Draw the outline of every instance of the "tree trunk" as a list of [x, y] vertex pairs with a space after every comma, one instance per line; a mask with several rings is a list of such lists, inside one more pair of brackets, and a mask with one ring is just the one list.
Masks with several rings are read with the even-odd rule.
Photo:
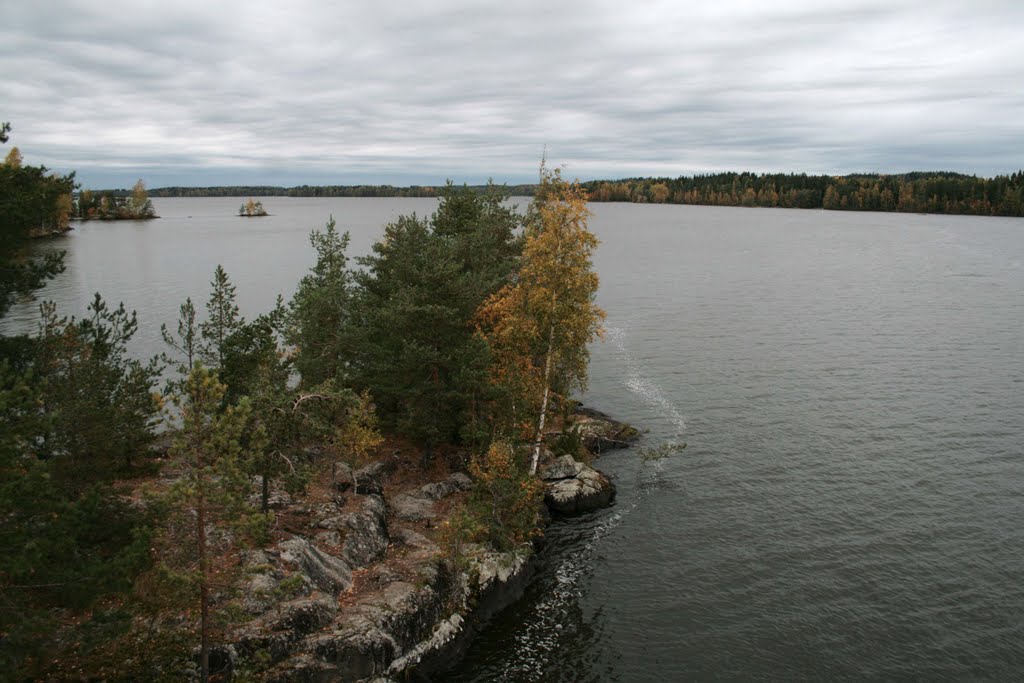
[[264, 513], [268, 512], [269, 508], [269, 479], [268, 475], [264, 473], [262, 476], [262, 491], [261, 508]]
[[429, 466], [431, 462], [433, 454], [433, 447], [432, 440], [428, 440], [425, 446], [423, 453], [421, 457], [421, 469], [426, 470]]
[[543, 439], [543, 432], [545, 424], [546, 414], [550, 391], [550, 387], [549, 383], [553, 352], [554, 332], [554, 324], [551, 324], [549, 331], [549, 340], [545, 363], [544, 376], [543, 380], [544, 384], [542, 402], [538, 423], [532, 458], [530, 472], [531, 476], [537, 473], [540, 451]]
[[209, 588], [207, 578], [207, 560], [205, 518], [205, 500], [200, 496], [197, 508], [197, 528], [200, 581], [201, 621], [201, 645], [200, 649], [201, 671], [201, 683], [209, 683], [209, 654], [208, 631], [209, 603]]

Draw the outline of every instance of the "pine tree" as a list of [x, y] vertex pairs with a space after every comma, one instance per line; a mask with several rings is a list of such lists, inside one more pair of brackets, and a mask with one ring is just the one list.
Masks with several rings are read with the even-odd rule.
[[173, 515], [182, 518], [177, 523], [169, 522], [165, 526], [169, 533], [180, 529], [187, 538], [165, 539], [166, 547], [178, 550], [164, 554], [165, 572], [191, 585], [197, 594], [200, 617], [200, 656], [202, 681], [209, 681], [209, 651], [214, 622], [211, 615], [211, 591], [216, 581], [211, 559], [248, 538], [258, 537], [265, 532], [268, 518], [252, 509], [247, 502], [251, 486], [242, 466], [243, 442], [248, 441], [250, 448], [260, 448], [261, 433], [251, 431], [251, 407], [247, 400], [224, 407], [225, 387], [211, 371], [197, 365], [192, 371], [175, 401], [181, 412], [183, 426], [170, 453], [182, 469], [180, 478], [173, 484], [164, 499]]
[[424, 445], [428, 460], [434, 444], [459, 440], [482, 446], [490, 438], [479, 413], [479, 405], [492, 397], [486, 374], [490, 356], [484, 339], [473, 334], [472, 317], [483, 301], [512, 278], [521, 246], [514, 233], [520, 217], [502, 204], [506, 195], [493, 186], [484, 195], [450, 185], [442, 192], [438, 210], [429, 220], [405, 215], [385, 228], [385, 238], [373, 246], [373, 254], [358, 261], [366, 269], [355, 276], [359, 287], [355, 305], [358, 336], [352, 379], [356, 387], [370, 390], [383, 423]]
[[348, 261], [345, 252], [349, 243], [348, 232], [339, 234], [332, 216], [323, 232], [315, 230], [310, 234], [310, 241], [317, 255], [317, 261], [308, 274], [303, 277], [290, 303], [287, 319], [286, 340], [295, 347], [294, 364], [306, 386], [315, 386], [329, 379], [344, 379], [353, 355], [350, 323], [352, 275], [347, 267]]
[[389, 426], [411, 437], [426, 448], [428, 456], [433, 446], [454, 436], [453, 397], [449, 395], [453, 344], [451, 328], [458, 323], [451, 287], [458, 277], [457, 265], [445, 257], [440, 242], [432, 238], [427, 221], [413, 216], [404, 216], [386, 227], [384, 239], [373, 246], [373, 255], [358, 260], [366, 269], [356, 275], [361, 291], [357, 302], [360, 334], [355, 381], [357, 386], [371, 391], [382, 417]]
[[41, 413], [49, 418], [46, 431], [37, 441], [37, 448], [44, 457], [62, 459], [60, 470], [69, 485], [77, 487], [96, 481], [109, 480], [131, 468], [134, 457], [145, 454], [154, 437], [153, 428], [159, 417], [161, 402], [154, 390], [161, 370], [156, 357], [145, 364], [128, 356], [128, 345], [138, 328], [135, 312], [128, 313], [122, 304], [111, 310], [98, 293], [88, 308], [89, 315], [81, 320], [58, 318], [52, 301], [41, 305], [40, 335], [36, 344], [34, 370], [44, 379], [38, 400]]
[[239, 330], [244, 323], [236, 303], [235, 287], [231, 284], [227, 274], [220, 264], [215, 269], [214, 280], [210, 283], [212, 288], [211, 295], [206, 305], [207, 319], [199, 324], [201, 342], [198, 346], [200, 360], [216, 369], [223, 367], [227, 348], [227, 340], [231, 335]]
[[200, 334], [196, 319], [196, 310], [191, 298], [187, 298], [185, 302], [180, 306], [176, 334], [172, 335], [165, 324], [161, 324], [161, 336], [165, 344], [180, 356], [176, 359], [164, 356], [165, 362], [172, 364], [181, 376], [182, 383], [193, 368], [199, 357]]
[[347, 414], [357, 402], [354, 393], [329, 380], [310, 388], [290, 388], [286, 377], [276, 376], [262, 367], [252, 395], [254, 433], [260, 433], [259, 442], [248, 447], [248, 456], [244, 464], [249, 473], [259, 477], [261, 481], [261, 507], [264, 512], [268, 511], [271, 481], [282, 480], [289, 491], [298, 492], [304, 488], [313, 472], [313, 464], [304, 448], [311, 443], [323, 443], [333, 439], [338, 426], [345, 423]]
[[[21, 153], [13, 150], [7, 156], [7, 163], [0, 164], [0, 318], [4, 315], [17, 296], [34, 291], [63, 270], [63, 251], [52, 251], [40, 258], [25, 258], [25, 248], [32, 235], [63, 229], [67, 224], [60, 205], [61, 197], [70, 194], [74, 185], [74, 174], [59, 176], [50, 174], [45, 167], [24, 165], [21, 160]], [[4, 133], [0, 142], [6, 142], [10, 126], [5, 123], [0, 128]]]

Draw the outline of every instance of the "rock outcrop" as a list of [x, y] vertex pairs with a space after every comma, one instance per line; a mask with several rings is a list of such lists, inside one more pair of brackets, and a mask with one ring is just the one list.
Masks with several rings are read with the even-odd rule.
[[352, 569], [343, 559], [326, 554], [318, 549], [307, 539], [297, 536], [279, 544], [281, 560], [294, 566], [316, 588], [327, 593], [335, 595], [349, 588], [352, 583]]
[[345, 533], [341, 556], [353, 567], [363, 567], [383, 557], [389, 544], [386, 509], [383, 498], [378, 495], [366, 495], [363, 500], [360, 511], [342, 516]]
[[382, 494], [386, 477], [396, 468], [393, 463], [385, 459], [370, 464], [356, 470], [352, 476], [356, 483], [356, 492], [360, 494]]
[[[376, 677], [408, 679], [410, 670], [418, 677], [445, 670], [492, 614], [518, 598], [528, 583], [533, 567], [527, 556], [503, 555], [474, 545], [465, 551], [470, 571], [457, 570], [441, 556], [439, 546], [415, 529], [390, 524], [401, 517], [388, 511], [405, 509], [397, 499], [416, 501], [433, 519], [435, 502], [470, 488], [471, 480], [459, 472], [440, 481], [428, 483], [386, 502], [380, 494], [357, 495], [343, 510], [330, 502], [306, 508], [316, 540], [341, 550], [326, 552], [307, 537], [294, 536], [267, 550], [251, 551], [243, 561], [243, 571], [249, 576], [240, 606], [254, 618], [236, 629], [231, 642], [216, 649], [222, 671], [228, 671], [239, 660], [270, 662], [267, 681], [354, 681]], [[396, 562], [379, 562], [394, 553]], [[380, 472], [370, 472], [369, 482]], [[384, 476], [375, 479], [383, 486]]]
[[390, 503], [396, 517], [402, 520], [411, 522], [433, 520], [438, 517], [434, 502], [457, 492], [469, 490], [472, 485], [470, 478], [462, 473], [456, 473], [442, 481], [427, 484], [409, 493], [401, 494], [394, 497]]
[[568, 454], [554, 460], [541, 471], [541, 477], [545, 484], [545, 503], [552, 512], [565, 515], [577, 514], [590, 511], [608, 505], [615, 495], [615, 487], [607, 476], [574, 459]]
[[[489, 617], [520, 597], [533, 573], [532, 557], [498, 553], [472, 548], [471, 572], [456, 571], [436, 553], [436, 547], [411, 553], [412, 576], [406, 578], [384, 573], [381, 589], [366, 593], [339, 609], [337, 597], [316, 591], [281, 603], [239, 629], [231, 645], [223, 648], [226, 660], [240, 655], [246, 658], [258, 657], [274, 663], [266, 680], [282, 682], [307, 681], [356, 681], [378, 677], [401, 680], [420, 679], [446, 669], [454, 658], [462, 653]], [[413, 532], [394, 535], [408, 537], [411, 549], [430, 542]]]
[[578, 428], [584, 445], [592, 454], [598, 454], [613, 449], [626, 448], [630, 446], [639, 438], [640, 434], [638, 430], [630, 425], [613, 419], [597, 410], [580, 407], [570, 417], [572, 426]]
[[[439, 502], [472, 488], [471, 478], [460, 472], [400, 493], [385, 493], [394, 464], [376, 463], [354, 472], [340, 467], [332, 479], [333, 496], [306, 506], [293, 506], [292, 513], [304, 521], [290, 523], [297, 534], [268, 549], [248, 553], [241, 568], [248, 578], [240, 605], [252, 619], [236, 628], [230, 641], [215, 650], [226, 674], [237, 663], [260, 661], [267, 681], [371, 681], [426, 680], [442, 674], [459, 659], [488, 620], [520, 597], [537, 569], [536, 555], [529, 546], [508, 554], [471, 544], [462, 547], [459, 563], [448, 562], [437, 543], [425, 535], [450, 505]], [[610, 503], [616, 489], [606, 476], [568, 455], [550, 460], [540, 473], [546, 485], [545, 503], [550, 511], [564, 515], [585, 512]], [[580, 434], [600, 447], [619, 447], [635, 437], [635, 430], [605, 417], [585, 416]]]

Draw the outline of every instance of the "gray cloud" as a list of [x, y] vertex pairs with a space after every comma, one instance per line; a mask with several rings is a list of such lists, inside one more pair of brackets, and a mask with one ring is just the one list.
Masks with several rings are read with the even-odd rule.
[[31, 162], [77, 171], [86, 186], [129, 185], [140, 175], [152, 186], [168, 184], [416, 182], [531, 180], [545, 144], [551, 161], [582, 178], [677, 174], [721, 170], [841, 172], [946, 169], [988, 175], [1013, 171], [1024, 165], [1024, 97], [1017, 82], [1024, 69], [1024, 5], [1018, 2], [889, 1], [760, 3], [726, 0], [695, 8], [683, 3], [525, 2], [497, 9], [478, 3], [438, 0], [420, 9], [387, 3], [322, 3], [195, 2], [24, 2], [2, 0], [0, 118], [14, 124], [14, 139]]

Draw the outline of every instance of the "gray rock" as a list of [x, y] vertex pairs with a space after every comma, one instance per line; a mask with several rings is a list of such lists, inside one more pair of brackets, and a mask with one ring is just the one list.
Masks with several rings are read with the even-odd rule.
[[[587, 466], [577, 463], [580, 468], [578, 473], [573, 477], [546, 481], [545, 502], [551, 511], [561, 514], [577, 514], [593, 510], [608, 505], [615, 495], [615, 487], [605, 475]], [[572, 456], [562, 456], [561, 460]]]
[[413, 530], [399, 527], [391, 532], [391, 536], [392, 540], [405, 546], [420, 550], [426, 550], [435, 552], [440, 549], [435, 543], [423, 535]]
[[252, 569], [258, 567], [268, 567], [271, 563], [271, 556], [267, 551], [260, 549], [254, 549], [244, 553], [242, 561], [243, 566], [248, 569]]
[[278, 585], [278, 581], [271, 574], [261, 573], [253, 576], [247, 581], [243, 589], [242, 607], [250, 614], [256, 615], [264, 613], [272, 607], [275, 601], [274, 592]]
[[475, 557], [472, 564], [475, 568], [478, 586], [481, 591], [486, 591], [496, 584], [506, 584], [514, 577], [519, 575], [529, 560], [527, 556], [510, 552], [502, 553], [492, 550], [488, 550]]
[[385, 480], [394, 470], [395, 464], [387, 460], [380, 460], [365, 466], [356, 470], [353, 477], [356, 481], [356, 492], [362, 494], [382, 494]]
[[[292, 496], [286, 491], [276, 486], [276, 482], [270, 481], [271, 486], [268, 497], [268, 509], [283, 509], [292, 506], [294, 503]], [[262, 478], [258, 476], [249, 477], [257, 491], [248, 497], [247, 502], [254, 507], [258, 507], [262, 506]]]
[[337, 613], [337, 603], [333, 598], [322, 596], [316, 597], [303, 597], [283, 603], [264, 621], [265, 629], [271, 631], [286, 631], [292, 641], [318, 630], [331, 622]]
[[347, 519], [349, 515], [346, 514], [342, 515], [333, 515], [319, 520], [314, 523], [316, 528], [324, 529], [334, 531], [345, 527]]
[[418, 521], [433, 520], [437, 518], [437, 513], [434, 509], [434, 501], [425, 497], [421, 497], [418, 491], [412, 494], [401, 494], [391, 499], [391, 507], [396, 517], [404, 521]]
[[436, 501], [462, 490], [459, 484], [449, 479], [443, 481], [426, 484], [419, 489], [418, 496], [426, 498]]
[[373, 583], [379, 586], [384, 586], [390, 583], [402, 580], [402, 575], [385, 565], [381, 565], [380, 569], [372, 579]]
[[318, 532], [315, 536], [316, 541], [322, 545], [333, 546], [340, 546], [342, 543], [342, 535], [337, 531], [330, 530], [328, 531], [324, 531]]
[[333, 486], [339, 491], [344, 492], [351, 488], [353, 481], [353, 475], [351, 467], [347, 464], [342, 462], [336, 462], [333, 466]]
[[462, 472], [457, 472], [450, 475], [449, 480], [455, 483], [461, 491], [467, 491], [471, 489], [473, 485], [472, 479], [466, 474]]
[[323, 634], [309, 638], [305, 645], [317, 660], [331, 666], [337, 673], [337, 678], [332, 680], [356, 681], [385, 673], [387, 664], [396, 657], [396, 642], [390, 635], [379, 628], [368, 624], [346, 632]]
[[[261, 680], [278, 681], [383, 681], [444, 679], [443, 674], [490, 618], [521, 595], [535, 567], [528, 554], [498, 553], [468, 544], [476, 568], [460, 573], [432, 553], [418, 548], [432, 545], [429, 540], [411, 529], [393, 528], [392, 539], [407, 545], [410, 551], [403, 554], [404, 571], [400, 574], [381, 564], [366, 576], [375, 584], [374, 591], [360, 594], [340, 609], [334, 596], [320, 594], [283, 602], [259, 617], [238, 627], [232, 640], [241, 658], [268, 657], [273, 667]], [[301, 543], [280, 543], [282, 559], [309, 553]], [[379, 511], [379, 501], [368, 501], [360, 513], [374, 514]], [[429, 499], [418, 499], [433, 504]]]
[[349, 588], [352, 582], [351, 568], [345, 560], [325, 554], [317, 549], [306, 539], [299, 537], [294, 537], [279, 544], [282, 560], [297, 564], [299, 568], [317, 588], [330, 594], [335, 595]]
[[369, 495], [364, 498], [360, 511], [345, 516], [346, 532], [341, 556], [353, 567], [363, 567], [383, 557], [387, 549], [389, 541], [387, 528], [386, 507], [382, 498], [378, 495]]
[[570, 455], [563, 455], [552, 462], [542, 469], [540, 475], [543, 480], [548, 481], [554, 481], [564, 479], [575, 478], [582, 471], [585, 466], [583, 463], [578, 462]]
[[608, 450], [629, 447], [639, 438], [639, 431], [627, 423], [619, 422], [596, 410], [585, 408], [578, 408], [571, 418], [573, 425], [578, 427], [585, 447], [593, 453], [600, 453]]
[[458, 492], [469, 490], [472, 486], [472, 480], [463, 473], [455, 473], [444, 480], [426, 484], [411, 492], [398, 495], [391, 499], [391, 505], [397, 517], [405, 521], [415, 521], [434, 520], [438, 516], [434, 508], [433, 502]]

